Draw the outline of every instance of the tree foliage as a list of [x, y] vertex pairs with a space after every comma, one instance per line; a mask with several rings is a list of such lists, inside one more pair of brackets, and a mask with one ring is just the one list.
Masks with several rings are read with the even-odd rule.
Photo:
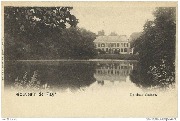
[[111, 36], [118, 36], [118, 35], [116, 32], [112, 32], [108, 35]]
[[102, 31], [98, 31], [98, 36], [105, 36], [105, 34], [104, 30], [100, 30]]
[[96, 34], [91, 32], [84, 29], [74, 28], [68, 28], [70, 29], [65, 29], [65, 31], [63, 31], [62, 36], [59, 36], [59, 45], [56, 45], [58, 49], [58, 53], [62, 58], [79, 59], [84, 59], [93, 58], [97, 53], [95, 49], [95, 46], [93, 42], [95, 40], [96, 36]]
[[[5, 59], [11, 60], [26, 59], [54, 59], [65, 58], [77, 58], [74, 56], [85, 56], [84, 52], [85, 53], [90, 55], [92, 53], [94, 44], [93, 44], [94, 34], [83, 29], [76, 28], [78, 21], [75, 16], [71, 14], [72, 7], [5, 7], [4, 14], [4, 32], [5, 50], [4, 55], [5, 53]], [[67, 28], [69, 24], [70, 28]], [[82, 51], [81, 53], [80, 55], [80, 51]]]
[[131, 47], [133, 47], [136, 40], [138, 38], [141, 36], [142, 32], [135, 32], [131, 34], [130, 37], [130, 43]]
[[156, 9], [153, 14], [155, 17], [154, 21], [147, 21], [144, 26], [144, 29], [142, 34], [134, 43], [134, 51], [139, 53], [139, 70], [140, 70], [139, 74], [144, 75], [148, 75], [149, 78], [150, 76], [150, 82], [146, 77], [146, 81], [141, 83], [147, 84], [149, 86], [154, 85], [152, 86], [160, 85], [165, 86], [169, 84], [172, 84], [175, 80], [175, 54], [176, 34], [176, 8], [167, 7], [165, 8], [156, 8]]
[[74, 9], [71, 7], [5, 7], [4, 13], [5, 25], [5, 30], [10, 31], [13, 33], [11, 34], [16, 34], [21, 32], [23, 31], [27, 31], [31, 29], [42, 29], [41, 27], [47, 26], [50, 27], [55, 27], [64, 28], [66, 27], [66, 23], [70, 24], [72, 26], [76, 26], [78, 22], [78, 21], [75, 16], [70, 13], [70, 10]]

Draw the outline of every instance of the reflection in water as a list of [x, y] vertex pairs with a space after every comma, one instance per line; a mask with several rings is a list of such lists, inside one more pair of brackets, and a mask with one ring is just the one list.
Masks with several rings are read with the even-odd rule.
[[[154, 81], [152, 77], [148, 75], [145, 71], [140, 73], [137, 68], [137, 62], [133, 61], [99, 61], [95, 62], [89, 61], [67, 61], [63, 62], [59, 61], [37, 61], [29, 62], [5, 62], [5, 73], [4, 77], [5, 81], [5, 88], [9, 87], [14, 89], [25, 90], [57, 90], [57, 89], [62, 91], [67, 89], [74, 90], [84, 90], [85, 87], [89, 87], [94, 84], [103, 87], [115, 88], [111, 85], [115, 85], [120, 88], [125, 82], [127, 86], [132, 86], [129, 88], [137, 87], [149, 87], [149, 85], [160, 85], [161, 83]], [[136, 85], [135, 87], [134, 82]]]
[[29, 81], [27, 77], [27, 73], [26, 71], [22, 79], [19, 79], [18, 76], [15, 80], [14, 84], [14, 88], [21, 90], [23, 90], [25, 88], [29, 90], [29, 89], [34, 90], [39, 90], [40, 88], [40, 82], [41, 82], [38, 78], [38, 72], [36, 71], [34, 71], [34, 73]]
[[175, 84], [175, 75], [174, 71], [163, 65], [163, 64], [156, 67], [152, 67], [148, 68], [142, 67], [138, 62], [132, 71], [131, 70], [130, 76], [130, 80], [134, 83], [139, 87], [144, 88], [151, 88], [149, 89], [157, 88], [166, 89], [170, 88], [174, 88]]
[[96, 79], [98, 84], [103, 85], [108, 83], [109, 82], [113, 84], [115, 83], [113, 82], [117, 82], [126, 81], [127, 76], [128, 76], [133, 68], [133, 63], [128, 61], [121, 61], [119, 62], [98, 62], [97, 64], [96, 71], [95, 75], [94, 75]]
[[29, 89], [33, 90], [44, 89], [61, 89], [63, 90], [68, 88], [72, 90], [81, 89], [79, 88], [84, 87], [88, 86], [94, 82], [95, 82], [94, 74], [95, 72], [95, 64], [93, 63], [87, 62], [83, 63], [65, 62], [45, 62], [41, 63], [35, 62], [16, 62], [14, 63], [6, 63], [5, 74], [5, 87], [12, 87], [16, 89]]
[[9, 87], [22, 90], [25, 89], [37, 90], [41, 89], [59, 89], [63, 90], [68, 88], [72, 90], [81, 89], [81, 88], [90, 86], [92, 83], [96, 82], [101, 85], [102, 85], [106, 84], [109, 80], [112, 84], [115, 81], [121, 82], [122, 81], [126, 81], [126, 77], [128, 76], [130, 72], [133, 68], [133, 63], [129, 61], [107, 62], [109, 61], [91, 62], [59, 62], [57, 61], [53, 62], [49, 62], [45, 61], [47, 62], [6, 62], [5, 65], [5, 87]]

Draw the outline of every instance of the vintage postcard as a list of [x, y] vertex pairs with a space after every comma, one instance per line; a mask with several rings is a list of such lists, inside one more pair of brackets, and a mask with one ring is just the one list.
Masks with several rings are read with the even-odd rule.
[[35, 118], [42, 117], [46, 118], [51, 117], [108, 117], [159, 118], [177, 118], [178, 107], [177, 66], [177, 2], [85, 2], [9, 2], [1, 2], [2, 14], [2, 79], [2, 117], [24, 118], [29, 117]]

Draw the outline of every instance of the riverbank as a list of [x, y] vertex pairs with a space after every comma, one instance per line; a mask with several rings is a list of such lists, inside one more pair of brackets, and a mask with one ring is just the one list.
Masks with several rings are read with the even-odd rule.
[[96, 59], [112, 59], [125, 60], [138, 60], [138, 55], [126, 54], [100, 54], [96, 56]]

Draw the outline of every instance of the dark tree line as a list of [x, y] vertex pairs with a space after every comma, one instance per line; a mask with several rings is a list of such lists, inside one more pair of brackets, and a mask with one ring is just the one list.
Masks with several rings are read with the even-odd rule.
[[131, 76], [133, 81], [139, 85], [148, 86], [168, 86], [173, 83], [175, 82], [175, 61], [176, 31], [176, 8], [166, 7], [159, 7], [161, 8], [156, 8], [156, 9], [153, 14], [156, 18], [152, 21], [148, 21], [145, 23], [143, 32], [140, 37], [136, 39], [137, 40], [133, 43], [134, 51], [135, 53], [139, 53], [139, 62], [137, 68], [138, 71], [133, 71], [132, 76]]
[[[84, 29], [77, 28], [78, 20], [75, 16], [71, 14], [72, 7], [4, 7], [4, 40], [5, 48], [4, 50], [5, 60], [31, 59], [52, 59], [69, 58], [73, 59], [80, 58], [92, 58], [96, 53], [94, 49], [95, 48], [93, 42], [95, 38], [95, 34], [91, 32]], [[70, 28], [66, 27], [70, 26]]]

